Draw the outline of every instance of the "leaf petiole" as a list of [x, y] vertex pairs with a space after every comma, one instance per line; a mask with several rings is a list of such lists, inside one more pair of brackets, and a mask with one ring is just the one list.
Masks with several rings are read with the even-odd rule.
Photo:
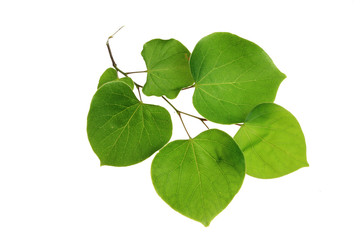
[[209, 121], [207, 119], [195, 116], [195, 115], [190, 114], [180, 111], [179, 112], [179, 113], [189, 116], [195, 118], [199, 120], [205, 125], [208, 130], [209, 128], [205, 122], [205, 121]]
[[188, 131], [187, 130], [182, 118], [181, 115], [182, 112], [180, 111], [172, 104], [171, 103], [166, 97], [162, 96], [163, 99], [175, 110], [179, 117], [186, 132], [190, 139], [191, 139], [191, 137]]
[[185, 90], [190, 89], [195, 87], [195, 84], [192, 85], [181, 89], [181, 90]]
[[130, 74], [142, 73], [146, 73], [149, 71], [146, 70], [142, 70], [144, 71], [136, 71], [130, 72], [126, 72], [127, 75]]
[[140, 92], [140, 87], [143, 87], [134, 82], [135, 85], [138, 91], [138, 94], [141, 102], [142, 102], [141, 91]]

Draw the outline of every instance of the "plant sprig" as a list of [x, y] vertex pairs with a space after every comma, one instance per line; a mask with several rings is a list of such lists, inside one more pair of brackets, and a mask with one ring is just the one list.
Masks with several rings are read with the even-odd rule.
[[[129, 166], [143, 161], [159, 150], [153, 160], [151, 171], [152, 182], [159, 196], [175, 210], [190, 218], [200, 222], [205, 226], [229, 204], [241, 187], [246, 173], [254, 177], [265, 179], [280, 177], [307, 166], [305, 139], [298, 121], [290, 112], [278, 105], [273, 103], [279, 86], [286, 76], [278, 69], [264, 50], [252, 42], [229, 33], [221, 32], [211, 34], [201, 39], [196, 45], [192, 53], [176, 39], [154, 39], [146, 43], [141, 53], [146, 64], [147, 70], [127, 72], [120, 70], [113, 56], [109, 41], [120, 31], [121, 27], [107, 39], [106, 44], [113, 68], [107, 69], [100, 78], [97, 90], [92, 100], [88, 116], [87, 129], [90, 144], [100, 160], [101, 165], [118, 166]], [[173, 128], [170, 114], [165, 108], [142, 102], [142, 94], [160, 97], [175, 110], [189, 138], [185, 140], [176, 140], [169, 143]], [[193, 104], [201, 117], [190, 114], [176, 108], [169, 100], [176, 98], [180, 91], [194, 88]], [[189, 134], [181, 115], [189, 116], [202, 122], [207, 130], [194, 137]], [[210, 121], [219, 124], [234, 124], [241, 127], [233, 138], [221, 130], [210, 129], [206, 123]], [[133, 81], [128, 75], [137, 74], [146, 74], [147, 78], [144, 86]], [[135, 85], [140, 99], [132, 92]], [[118, 72], [123, 76], [119, 78]]]

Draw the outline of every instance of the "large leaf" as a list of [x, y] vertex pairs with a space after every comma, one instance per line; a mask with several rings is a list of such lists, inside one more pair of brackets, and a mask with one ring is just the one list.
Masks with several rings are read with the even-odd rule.
[[147, 95], [163, 96], [164, 95], [172, 99], [177, 96], [182, 88], [189, 86], [194, 82], [190, 72], [189, 61], [190, 53], [187, 48], [178, 41], [174, 39], [167, 40], [155, 39], [145, 43], [141, 54], [146, 62], [147, 70], [147, 80], [142, 92]]
[[306, 158], [306, 146], [304, 136], [299, 123], [293, 115], [285, 109], [278, 105], [271, 103], [265, 103], [259, 105], [253, 109], [247, 117], [245, 122], [234, 138], [245, 155], [246, 165], [246, 173], [257, 178], [276, 178], [290, 173], [302, 167], [308, 166]]
[[227, 134], [219, 130], [213, 129], [203, 132], [193, 139], [187, 140], [178, 140], [170, 143], [163, 148], [155, 157], [152, 164], [151, 171], [152, 178], [155, 189], [162, 199], [170, 205], [173, 209], [190, 218], [200, 222], [206, 226], [210, 224], [211, 220], [227, 206], [241, 187], [245, 173], [244, 159], [241, 151], [232, 138]]
[[99, 88], [106, 83], [114, 81], [121, 81], [125, 83], [132, 89], [134, 89], [134, 84], [133, 80], [129, 77], [118, 78], [117, 71], [113, 68], [108, 68], [101, 76], [99, 81], [98, 88]]
[[118, 81], [113, 81], [102, 86], [95, 94], [92, 100], [88, 116], [87, 125], [88, 138], [93, 149], [101, 161], [101, 165], [122, 166], [126, 166], [134, 164], [146, 159], [168, 142], [172, 133], [172, 125], [170, 115], [167, 110], [159, 106], [145, 104], [139, 101], [131, 90], [125, 83]]
[[286, 76], [278, 70], [267, 54], [257, 45], [249, 41], [229, 33], [214, 33], [205, 37], [198, 42], [191, 56], [190, 63], [191, 71], [195, 81], [195, 91], [193, 97], [193, 103], [198, 112], [207, 119], [219, 123], [227, 124], [243, 122], [245, 118], [252, 108], [261, 103], [274, 101], [278, 87], [282, 81]]

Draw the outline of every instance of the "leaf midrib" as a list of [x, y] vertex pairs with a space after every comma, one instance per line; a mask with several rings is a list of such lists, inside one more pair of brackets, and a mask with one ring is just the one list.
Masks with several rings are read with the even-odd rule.
[[[198, 175], [199, 182], [200, 192], [202, 203], [203, 214], [203, 218], [206, 219], [205, 212], [206, 214], [205, 209], [205, 203], [203, 190], [201, 176], [196, 155], [193, 141], [195, 140], [190, 139], [189, 141], [191, 142], [193, 150], [194, 158], [195, 162]], [[207, 223], [207, 220], [206, 221]]]

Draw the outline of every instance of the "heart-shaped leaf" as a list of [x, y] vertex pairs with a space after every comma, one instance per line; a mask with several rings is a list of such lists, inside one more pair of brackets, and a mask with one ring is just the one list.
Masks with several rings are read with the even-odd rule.
[[236, 134], [234, 139], [240, 147], [244, 154], [246, 162], [246, 173], [254, 177], [261, 178], [273, 178], [280, 177], [295, 171], [299, 168], [309, 166], [306, 159], [306, 146], [304, 136], [299, 123], [293, 115], [285, 109], [278, 105], [271, 103], [265, 103], [257, 106], [253, 109], [247, 117], [244, 124]]
[[130, 88], [124, 83], [120, 81], [114, 81], [103, 85], [95, 94], [92, 100], [87, 121], [87, 132], [90, 143], [94, 151], [101, 161], [101, 165], [122, 166], [126, 166], [134, 164], [144, 160], [165, 145], [170, 139], [172, 132], [172, 125], [170, 115], [167, 110], [159, 106], [140, 103]]
[[241, 151], [235, 142], [228, 134], [216, 129], [213, 129], [203, 132], [193, 139], [187, 140], [178, 140], [170, 143], [160, 150], [158, 154], [154, 158], [151, 169], [152, 180], [155, 188], [160, 197], [174, 209], [184, 215], [201, 223], [206, 226], [210, 225], [211, 220], [227, 206], [241, 187], [245, 173], [244, 159]]
[[205, 37], [198, 42], [191, 56], [190, 63], [191, 71], [195, 81], [195, 91], [193, 97], [193, 103], [198, 112], [207, 119], [218, 123], [229, 124], [243, 122], [248, 113], [257, 105], [261, 103], [274, 101], [278, 87], [282, 81], [286, 76], [278, 70], [267, 54], [257, 45], [249, 41], [232, 34], [223, 32], [219, 33], [214, 33]]
[[134, 89], [134, 84], [133, 80], [129, 77], [118, 78], [117, 71], [113, 68], [108, 68], [101, 76], [99, 81], [98, 88], [99, 88], [106, 83], [114, 81], [121, 81], [125, 83], [132, 89]]
[[144, 94], [150, 96], [162, 96], [164, 95], [171, 99], [176, 98], [182, 88], [189, 86], [194, 82], [190, 72], [189, 61], [190, 53], [186, 47], [178, 41], [174, 39], [167, 40], [155, 39], [145, 43], [141, 53], [147, 66], [147, 80], [144, 86], [143, 91]]

